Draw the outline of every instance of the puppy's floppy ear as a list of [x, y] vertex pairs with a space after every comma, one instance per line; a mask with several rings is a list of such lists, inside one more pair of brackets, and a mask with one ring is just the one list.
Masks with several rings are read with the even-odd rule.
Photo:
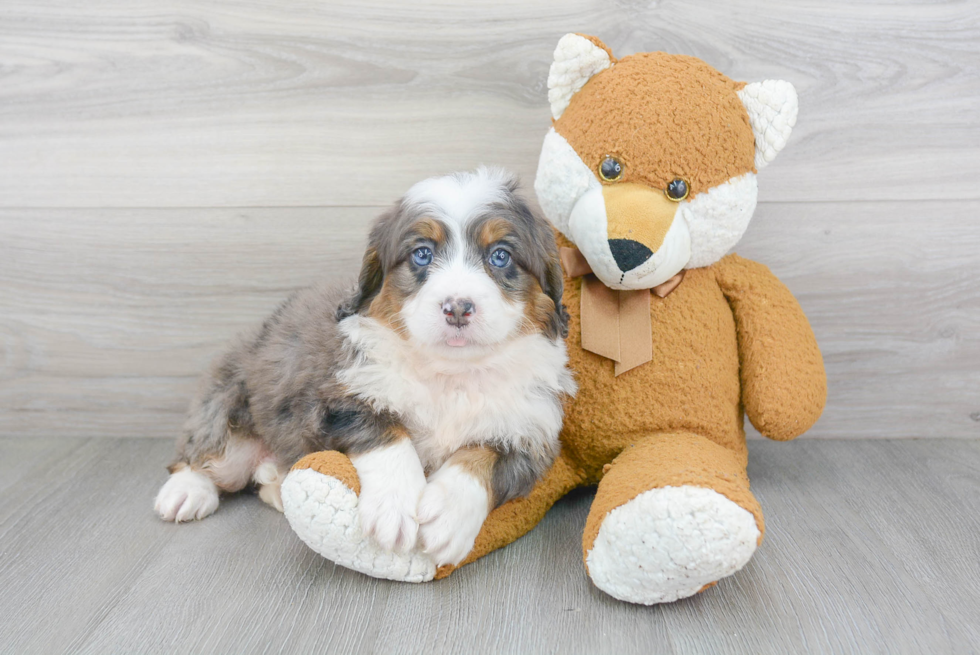
[[549, 258], [544, 275], [544, 292], [554, 303], [555, 310], [548, 325], [547, 332], [550, 337], [555, 338], [559, 336], [564, 339], [568, 337], [568, 325], [569, 315], [562, 302], [564, 277], [559, 257], [554, 243], [552, 243], [552, 249], [548, 254]]
[[379, 292], [384, 282], [386, 264], [391, 256], [393, 233], [403, 207], [401, 202], [380, 215], [373, 223], [359, 276], [357, 289], [350, 298], [340, 304], [336, 313], [336, 320], [340, 321], [354, 314], [364, 311]]
[[339, 321], [360, 312], [368, 306], [373, 298], [379, 291], [382, 285], [384, 277], [380, 256], [376, 247], [372, 245], [365, 252], [358, 281], [358, 287], [354, 294], [338, 306], [336, 313], [336, 320]]
[[510, 197], [508, 205], [513, 215], [520, 217], [519, 221], [526, 229], [525, 237], [531, 250], [526, 258], [528, 271], [537, 279], [545, 295], [552, 300], [554, 308], [544, 332], [551, 338], [567, 338], [569, 314], [562, 302], [564, 286], [564, 277], [554, 230], [548, 221], [536, 211], [517, 193], [519, 186], [517, 178], [513, 178], [506, 187]]
[[525, 204], [526, 210], [532, 218], [534, 229], [536, 249], [539, 254], [539, 260], [544, 266], [544, 270], [537, 269], [536, 273], [543, 291], [553, 302], [554, 310], [549, 320], [545, 333], [551, 338], [567, 338], [569, 316], [565, 307], [562, 302], [564, 287], [564, 276], [554, 230], [551, 226], [539, 213], [532, 210]]

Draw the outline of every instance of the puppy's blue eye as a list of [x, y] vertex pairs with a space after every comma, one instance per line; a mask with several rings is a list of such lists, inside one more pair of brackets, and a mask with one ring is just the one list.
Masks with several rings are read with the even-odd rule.
[[500, 249], [496, 249], [490, 256], [489, 260], [492, 265], [499, 268], [504, 268], [510, 263], [511, 255], [506, 250]]
[[415, 264], [419, 266], [426, 266], [431, 263], [433, 256], [431, 249], [427, 247], [422, 247], [414, 250], [412, 257]]

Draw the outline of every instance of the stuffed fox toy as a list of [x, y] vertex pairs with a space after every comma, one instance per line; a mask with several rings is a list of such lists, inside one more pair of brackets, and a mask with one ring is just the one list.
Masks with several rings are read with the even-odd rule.
[[[763, 538], [763, 512], [749, 488], [744, 415], [768, 438], [787, 441], [808, 430], [821, 414], [827, 393], [823, 361], [807, 320], [792, 294], [762, 265], [728, 253], [745, 232], [757, 201], [756, 175], [784, 146], [797, 115], [797, 94], [788, 82], [735, 83], [697, 58], [653, 52], [618, 59], [596, 38], [569, 33], [559, 41], [548, 80], [553, 126], [544, 139], [535, 186], [541, 207], [558, 232], [566, 280], [563, 300], [570, 314], [567, 348], [579, 391], [566, 408], [561, 455], [529, 496], [506, 503], [491, 513], [464, 565], [530, 531], [558, 499], [578, 486], [598, 485], [582, 539], [586, 571], [595, 585], [618, 599], [645, 604], [668, 602], [697, 593], [745, 566]], [[373, 549], [351, 528], [357, 488], [356, 472], [343, 454], [317, 453], [299, 462], [282, 487], [290, 524], [309, 545], [335, 561], [378, 577], [417, 581], [447, 576], [454, 567], [435, 568], [422, 553], [392, 554]]]

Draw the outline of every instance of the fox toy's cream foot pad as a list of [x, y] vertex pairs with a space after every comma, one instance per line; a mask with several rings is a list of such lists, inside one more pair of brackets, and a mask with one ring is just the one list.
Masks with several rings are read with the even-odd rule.
[[620, 600], [643, 604], [670, 602], [693, 595], [708, 585], [734, 573], [746, 564], [756, 549], [760, 534], [753, 514], [713, 490], [691, 486], [652, 489], [611, 511], [603, 521], [593, 545], [586, 556], [589, 574], [596, 586]]
[[385, 551], [363, 534], [358, 511], [359, 482], [352, 464], [344, 455], [334, 452], [323, 452], [311, 455], [298, 462], [282, 482], [281, 491], [284, 513], [290, 525], [303, 542], [320, 555], [340, 565], [374, 577], [409, 582], [424, 582], [434, 579], [436, 569], [434, 562], [417, 548], [405, 553]]

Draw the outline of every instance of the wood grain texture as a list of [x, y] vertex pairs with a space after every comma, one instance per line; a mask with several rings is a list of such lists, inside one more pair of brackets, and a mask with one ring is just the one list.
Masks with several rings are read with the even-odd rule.
[[45, 434], [163, 436], [176, 435], [198, 375], [231, 337], [269, 314], [290, 292], [327, 275], [342, 283], [345, 275], [357, 276], [367, 224], [379, 210], [372, 208], [274, 210], [221, 210], [7, 211], [0, 222], [0, 330], [5, 356], [0, 363], [0, 434]]
[[980, 263], [979, 202], [925, 202], [773, 204], [762, 204], [737, 250], [741, 255], [767, 264], [798, 298], [815, 332], [825, 360], [828, 378], [828, 402], [823, 416], [809, 435], [839, 437], [980, 437]]
[[[0, 342], [5, 356], [0, 361], [0, 436], [176, 436], [198, 374], [234, 334], [263, 319], [289, 292], [324, 276], [339, 282], [357, 273], [368, 225], [380, 208], [135, 210], [0, 210]], [[830, 394], [827, 411], [809, 435], [820, 437], [980, 437], [980, 233], [976, 226], [980, 201], [953, 202], [829, 203], [763, 203], [737, 251], [768, 265], [795, 292], [810, 319], [827, 362]]]
[[980, 604], [975, 591], [980, 582], [980, 441], [949, 440], [752, 442], [749, 473], [767, 516], [767, 538], [748, 566], [710, 591], [680, 602], [650, 608], [620, 603], [594, 588], [583, 573], [579, 539], [592, 496], [578, 492], [558, 503], [539, 527], [514, 544], [438, 582], [414, 585], [377, 580], [334, 566], [302, 545], [282, 517], [249, 494], [227, 499], [217, 513], [203, 522], [174, 526], [155, 519], [150, 506], [173, 446], [166, 440], [63, 439], [0, 439], [0, 461], [26, 473], [0, 494], [0, 652], [442, 653], [787, 653], [971, 653], [980, 641]]
[[8, 207], [310, 206], [386, 204], [417, 179], [486, 162], [504, 165], [531, 176], [549, 120], [545, 83], [555, 42], [567, 31], [585, 31], [602, 37], [619, 55], [658, 49], [701, 57], [735, 79], [783, 78], [794, 82], [801, 94], [801, 117], [789, 147], [762, 177], [761, 198], [774, 201], [978, 199], [980, 168], [980, 10], [976, 3], [867, 2], [792, 0], [778, 3], [710, 1], [700, 3], [580, 0], [503, 0], [495, 3], [363, 1], [273, 3], [254, 0], [65, 1], [6, 0], [0, 18], [0, 205]]

